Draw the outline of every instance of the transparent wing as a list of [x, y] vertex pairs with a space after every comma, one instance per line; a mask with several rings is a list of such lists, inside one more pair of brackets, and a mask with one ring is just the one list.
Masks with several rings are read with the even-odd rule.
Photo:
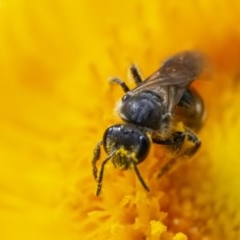
[[166, 104], [169, 111], [173, 110], [180, 100], [184, 92], [193, 81], [198, 77], [202, 70], [203, 66], [203, 57], [201, 53], [190, 51], [186, 52], [182, 52], [167, 59], [160, 68], [160, 69], [151, 75], [137, 87], [132, 91], [137, 93], [146, 89], [150, 91], [154, 91], [155, 93], [160, 94], [166, 99]]
[[166, 60], [162, 65], [159, 70], [158, 70], [146, 79], [143, 83], [143, 84], [147, 84], [151, 82], [153, 83], [151, 84], [161, 84], [161, 86], [168, 85], [176, 85], [179, 87], [184, 87], [188, 86], [191, 82], [197, 78], [202, 71], [203, 67], [203, 56], [201, 53], [197, 52], [187, 51], [189, 52], [182, 52], [171, 57]]

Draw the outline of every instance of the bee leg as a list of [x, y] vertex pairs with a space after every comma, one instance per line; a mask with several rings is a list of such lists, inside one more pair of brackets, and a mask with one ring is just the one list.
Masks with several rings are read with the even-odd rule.
[[194, 132], [187, 128], [185, 128], [185, 135], [188, 141], [189, 141], [193, 143], [193, 145], [194, 146], [190, 147], [184, 151], [181, 155], [185, 156], [189, 156], [189, 157], [195, 154], [201, 145], [201, 141], [200, 140]]
[[177, 152], [179, 152], [182, 148], [183, 145], [186, 138], [185, 132], [177, 131], [178, 132], [174, 132], [172, 135], [172, 139], [171, 137], [172, 144], [170, 146], [172, 150], [172, 151]]
[[115, 77], [114, 77], [110, 79], [110, 83], [114, 83], [120, 85], [123, 90], [125, 93], [131, 90], [129, 88], [126, 84], [126, 83], [119, 78]]
[[152, 137], [153, 142], [157, 144], [166, 145], [172, 148], [173, 151], [178, 151], [182, 146], [184, 142], [185, 138], [185, 133], [180, 131], [175, 131], [169, 139], [163, 139], [157, 135]]
[[145, 190], [149, 192], [150, 191], [148, 187], [144, 181], [135, 163], [134, 165], [133, 163], [133, 167], [136, 174], [140, 182]]
[[93, 154], [92, 165], [92, 169], [93, 175], [95, 180], [97, 180], [97, 170], [96, 163], [99, 159], [100, 158], [101, 150], [102, 141], [101, 141], [99, 142], [98, 142], [94, 150]]
[[133, 77], [135, 84], [138, 85], [141, 83], [142, 83], [143, 80], [138, 69], [136, 65], [133, 64], [130, 68], [130, 71]]
[[[184, 157], [190, 157], [194, 155], [201, 145], [201, 142], [195, 134], [194, 132], [187, 128], [185, 128], [185, 132], [174, 132], [172, 138], [172, 142], [170, 145], [171, 140], [169, 140], [166, 142], [172, 149], [174, 151], [178, 152], [179, 154], [178, 156], [171, 159], [162, 167], [160, 172], [158, 173], [157, 178], [159, 178], [161, 177], [171, 169], [179, 160], [179, 158]], [[186, 149], [181, 152], [185, 139], [193, 143], [193, 146], [190, 147]]]
[[[159, 138], [154, 138], [153, 141], [154, 143], [166, 145], [170, 147], [171, 147], [172, 151], [177, 152], [182, 148], [185, 138], [185, 133], [183, 132], [177, 131], [172, 134], [171, 138], [163, 140], [162, 140]], [[174, 166], [178, 159], [178, 157], [176, 157], [171, 159], [161, 168], [161, 169], [157, 176], [157, 178], [159, 178], [161, 177], [166, 173]]]
[[169, 172], [170, 169], [174, 166], [178, 159], [178, 157], [174, 157], [176, 158], [173, 158], [164, 165], [161, 169], [157, 176], [157, 178], [161, 178], [162, 176], [168, 172]]

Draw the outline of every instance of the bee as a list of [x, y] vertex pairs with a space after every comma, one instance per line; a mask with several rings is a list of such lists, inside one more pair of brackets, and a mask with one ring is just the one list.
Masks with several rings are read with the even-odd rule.
[[[152, 143], [165, 145], [169, 147], [172, 151], [177, 153], [177, 156], [171, 159], [163, 166], [158, 174], [159, 178], [171, 169], [180, 157], [190, 157], [194, 155], [202, 144], [195, 132], [201, 128], [204, 118], [204, 103], [200, 96], [190, 85], [199, 76], [202, 71], [204, 63], [202, 54], [192, 51], [185, 51], [177, 54], [167, 59], [157, 71], [150, 75], [147, 79], [143, 80], [136, 66], [132, 64], [130, 71], [133, 77], [136, 87], [131, 90], [124, 81], [119, 78], [112, 78], [111, 82], [119, 85], [125, 93], [118, 105], [117, 111], [123, 122], [112, 126], [106, 129], [102, 139], [97, 145], [94, 151], [92, 162], [93, 175], [97, 182], [97, 188], [96, 195], [98, 196], [101, 191], [105, 165], [111, 160], [114, 166], [124, 170], [133, 169], [144, 189], [149, 191], [149, 188], [143, 179], [137, 167], [137, 165], [144, 161], [148, 155]], [[96, 164], [100, 157], [102, 145], [108, 156], [102, 163], [99, 173]], [[182, 130], [177, 129], [176, 126], [181, 121], [184, 126]], [[191, 142], [187, 148], [183, 148], [185, 140]]]

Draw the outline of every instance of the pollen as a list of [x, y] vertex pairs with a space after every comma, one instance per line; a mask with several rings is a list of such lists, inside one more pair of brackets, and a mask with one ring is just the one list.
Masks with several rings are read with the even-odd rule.
[[[122, 161], [120, 160], [122, 163], [126, 161], [128, 162], [129, 165], [133, 160], [133, 162], [138, 163], [138, 160], [136, 156], [136, 153], [133, 151], [128, 150], [123, 147], [120, 147], [116, 152], [116, 157], [117, 155], [119, 159], [123, 159]], [[120, 161], [118, 165], [121, 166], [121, 165]]]

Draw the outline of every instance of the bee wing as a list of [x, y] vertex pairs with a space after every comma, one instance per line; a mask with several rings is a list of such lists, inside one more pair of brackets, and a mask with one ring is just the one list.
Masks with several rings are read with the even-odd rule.
[[171, 112], [180, 100], [184, 92], [193, 81], [198, 77], [202, 70], [203, 66], [203, 57], [201, 53], [195, 52], [187, 51], [189, 52], [183, 52], [173, 56], [166, 60], [161, 67], [161, 68], [151, 75], [144, 81], [134, 90], [137, 92], [146, 89], [153, 91], [164, 96], [166, 100], [167, 109]]
[[153, 81], [146, 83], [146, 85], [142, 85], [135, 89], [135, 93], [143, 91], [141, 89], [150, 91], [154, 92], [162, 97], [164, 102], [166, 106], [166, 110], [169, 112], [172, 112], [177, 104], [178, 104], [184, 92], [186, 91], [187, 87], [191, 82], [190, 80], [188, 84], [184, 84], [187, 82], [184, 82], [178, 85], [176, 83], [175, 85], [169, 84], [169, 80], [173, 80], [171, 79], [164, 79], [163, 85], [162, 82], [162, 77], [161, 79], [157, 79]]
[[201, 53], [197, 52], [187, 51], [188, 52], [183, 52], [175, 55], [166, 60], [162, 65], [159, 70], [158, 70], [150, 76], [144, 81], [145, 83], [157, 80], [160, 85], [161, 83], [161, 86], [168, 85], [176, 85], [179, 87], [185, 87], [187, 86], [193, 81], [197, 78], [202, 71], [203, 67], [203, 56]]

